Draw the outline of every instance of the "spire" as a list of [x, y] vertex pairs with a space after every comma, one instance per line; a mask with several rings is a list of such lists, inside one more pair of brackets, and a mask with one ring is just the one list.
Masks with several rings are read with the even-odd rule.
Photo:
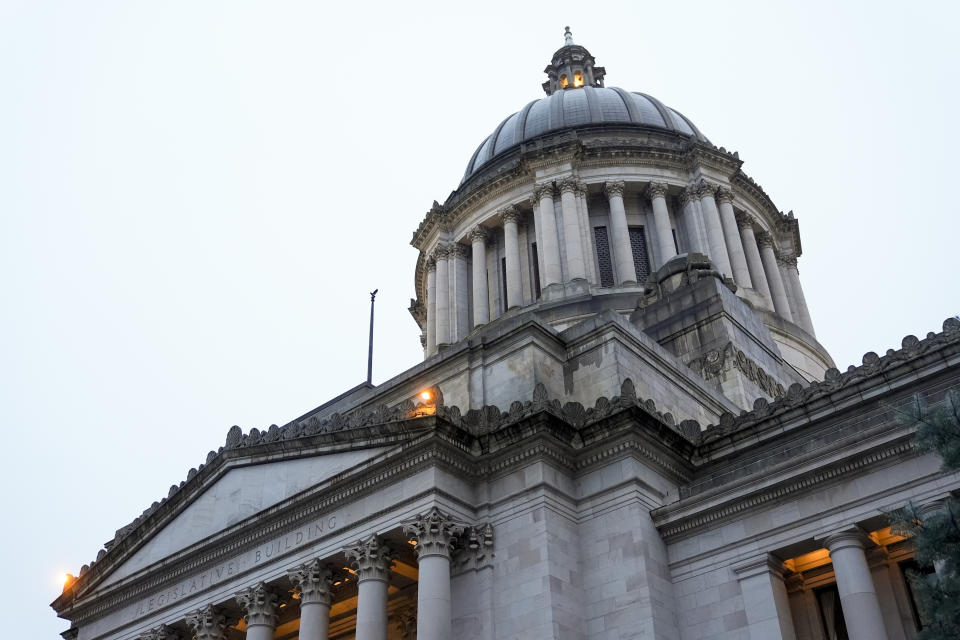
[[546, 67], [544, 71], [548, 76], [548, 81], [543, 83], [542, 87], [547, 95], [551, 95], [559, 90], [579, 89], [587, 86], [596, 87], [604, 87], [603, 80], [606, 70], [602, 67], [596, 67], [594, 58], [586, 48], [574, 43], [570, 26], [566, 26], [564, 36], [565, 42], [564, 46], [555, 52], [552, 58], [551, 64]]

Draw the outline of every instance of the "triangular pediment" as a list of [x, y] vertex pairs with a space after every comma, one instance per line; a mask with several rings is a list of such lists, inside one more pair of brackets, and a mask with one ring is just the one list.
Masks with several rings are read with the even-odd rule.
[[113, 584], [236, 524], [241, 522], [376, 456], [389, 447], [378, 447], [291, 459], [250, 464], [228, 469], [159, 531], [143, 544], [102, 582], [103, 586]]

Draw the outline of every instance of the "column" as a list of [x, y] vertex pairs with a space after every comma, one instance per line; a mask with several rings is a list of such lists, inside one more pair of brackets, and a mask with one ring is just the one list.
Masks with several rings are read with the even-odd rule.
[[344, 550], [351, 562], [358, 580], [358, 602], [355, 640], [387, 640], [387, 606], [389, 569], [393, 561], [392, 553], [377, 535], [373, 535]]
[[708, 248], [705, 240], [701, 234], [702, 226], [702, 221], [698, 205], [699, 200], [694, 189], [688, 186], [682, 192], [680, 197], [684, 221], [684, 225], [687, 231], [687, 241], [691, 252], [699, 253], [704, 255], [708, 255]]
[[854, 530], [840, 532], [827, 536], [823, 541], [828, 550], [832, 561], [846, 626], [851, 640], [888, 640], [879, 603], [864, 551], [865, 546], [863, 533]]
[[796, 321], [811, 335], [815, 335], [809, 311], [800, 281], [797, 265], [797, 258], [794, 256], [783, 256], [780, 260], [785, 275], [788, 282], [791, 295], [790, 299], [791, 305], [791, 312]]
[[732, 270], [726, 248], [718, 209], [714, 197], [715, 187], [702, 179], [696, 186], [697, 191], [700, 201], [709, 250], [708, 256], [720, 272], [728, 277], [732, 275]]
[[279, 597], [269, 589], [265, 583], [261, 582], [256, 585], [245, 590], [234, 597], [236, 601], [243, 611], [246, 622], [246, 640], [273, 640], [277, 617], [276, 611]]
[[599, 285], [599, 276], [596, 259], [592, 228], [590, 224], [587, 197], [587, 184], [577, 181], [576, 197], [581, 243], [584, 253], [583, 257], [586, 271], [586, 277], [589, 282]]
[[520, 219], [520, 213], [512, 206], [500, 210], [499, 217], [504, 227], [507, 300], [506, 309], [522, 306], [522, 293], [520, 267], [520, 256], [518, 236], [518, 226]]
[[733, 197], [732, 191], [724, 186], [717, 189], [716, 201], [718, 202], [721, 224], [734, 279], [738, 286], [749, 288], [753, 288], [752, 282], [744, 252], [744, 248], [741, 239], [732, 203]]
[[536, 222], [539, 229], [542, 242], [542, 246], [538, 246], [538, 251], [542, 254], [543, 268], [541, 274], [541, 286], [545, 287], [562, 282], [562, 275], [557, 227], [554, 211], [553, 194], [553, 186], [549, 183], [536, 185], [534, 192], [535, 197], [539, 202], [539, 216]]
[[765, 274], [751, 219], [747, 214], [737, 214], [736, 218], [746, 259], [754, 290], [762, 296], [770, 310], [774, 309], [773, 300]]
[[436, 297], [435, 314], [436, 318], [435, 341], [437, 346], [451, 343], [449, 295], [450, 290], [449, 283], [449, 269], [447, 255], [447, 246], [438, 244], [433, 254], [436, 274], [435, 281]]
[[427, 294], [426, 339], [426, 343], [427, 356], [433, 355], [436, 351], [437, 342], [436, 337], [437, 306], [436, 295], [436, 263], [433, 257], [428, 257], [426, 263], [426, 288]]
[[468, 258], [469, 250], [465, 245], [458, 243], [451, 243], [448, 252], [448, 261], [450, 268], [450, 292], [451, 316], [450, 339], [452, 343], [464, 339], [470, 330], [469, 304], [471, 295], [468, 282], [469, 276]]
[[561, 195], [561, 209], [565, 241], [568, 280], [586, 279], [586, 273], [583, 249], [581, 239], [581, 231], [576, 199], [576, 191], [579, 183], [575, 178], [570, 177], [562, 179], [559, 183]]
[[661, 262], [661, 266], [677, 255], [676, 247], [673, 237], [671, 224], [666, 202], [667, 185], [663, 183], [650, 183], [647, 190], [647, 194], [651, 201], [655, 231], [654, 236], [657, 243], [658, 252]]
[[219, 609], [209, 605], [190, 614], [186, 618], [186, 623], [194, 635], [194, 640], [226, 640], [226, 631], [227, 627], [226, 618]]
[[418, 587], [417, 640], [449, 640], [451, 636], [450, 559], [452, 544], [464, 531], [465, 527], [434, 507], [427, 513], [403, 524], [405, 533], [416, 542], [419, 570]]
[[486, 261], [486, 243], [488, 232], [484, 227], [478, 225], [471, 231], [472, 255], [473, 305], [473, 323], [475, 327], [485, 324], [489, 321], [488, 285]]
[[[924, 521], [929, 518], [941, 516], [947, 517], [951, 514], [946, 514], [947, 504], [947, 499], [939, 499], [920, 506], [918, 510], [921, 520]], [[943, 558], [933, 561], [934, 571], [941, 580], [947, 577], [946, 570], [946, 562]]]
[[632, 247], [630, 242], [628, 225], [623, 197], [625, 185], [621, 180], [617, 182], [607, 182], [604, 186], [604, 192], [608, 198], [610, 214], [610, 232], [609, 237], [614, 260], [617, 281], [617, 285], [636, 285], [636, 268], [634, 263]]
[[302, 565], [288, 574], [288, 578], [293, 585], [300, 605], [300, 623], [298, 635], [298, 640], [327, 640], [329, 632], [329, 618], [331, 602], [332, 578], [332, 568], [323, 564], [318, 558]]
[[792, 321], [787, 294], [780, 272], [773, 246], [773, 240], [769, 233], [762, 232], [758, 235], [757, 240], [765, 275], [771, 291], [771, 295], [776, 313], [785, 319]]
[[748, 624], [749, 636], [752, 640], [764, 640], [776, 638], [786, 640], [797, 640], [782, 570], [782, 562], [773, 555], [766, 553], [761, 556], [736, 566], [734, 572], [739, 580]]

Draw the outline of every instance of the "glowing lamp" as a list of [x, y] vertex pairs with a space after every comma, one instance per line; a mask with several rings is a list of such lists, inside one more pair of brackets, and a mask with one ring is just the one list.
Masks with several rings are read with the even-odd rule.
[[420, 395], [421, 398], [425, 401], [429, 401], [431, 398], [431, 393], [428, 391], [423, 391]]

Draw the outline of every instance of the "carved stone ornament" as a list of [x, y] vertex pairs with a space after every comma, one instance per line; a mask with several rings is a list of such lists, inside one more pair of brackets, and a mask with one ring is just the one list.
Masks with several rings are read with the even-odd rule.
[[739, 229], [740, 228], [753, 227], [753, 220], [751, 216], [743, 212], [735, 212], [735, 218]]
[[489, 234], [486, 228], [482, 227], [481, 225], [477, 225], [471, 230], [470, 235], [471, 241], [474, 242], [481, 241], [486, 242], [488, 238]]
[[797, 260], [796, 256], [784, 253], [779, 255], [779, 253], [776, 255], [778, 264], [789, 269], [797, 270]]
[[245, 590], [235, 596], [235, 600], [242, 609], [248, 626], [255, 625], [275, 626], [277, 617], [278, 596], [266, 586], [265, 582], [261, 582], [256, 585]]
[[696, 188], [691, 185], [684, 188], [679, 195], [681, 207], [685, 207], [689, 204], [693, 203], [699, 199]]
[[576, 194], [578, 197], [582, 197], [586, 196], [587, 192], [587, 184], [583, 182], [578, 180], [576, 183]]
[[559, 181], [558, 186], [561, 194], [566, 193], [575, 193], [578, 187], [578, 180], [573, 177], [565, 177]]
[[494, 541], [494, 531], [492, 525], [487, 523], [469, 528], [460, 538], [459, 543], [460, 550], [457, 555], [457, 566], [466, 569], [481, 569], [492, 565]]
[[521, 214], [516, 208], [512, 206], [502, 208], [498, 212], [498, 216], [501, 224], [505, 225], [509, 223], [519, 224], [521, 220]]
[[468, 257], [470, 253], [470, 247], [458, 242], [456, 243], [452, 243], [448, 246], [447, 253], [448, 259], [464, 259]]
[[333, 568], [329, 565], [321, 563], [320, 559], [315, 559], [300, 566], [288, 574], [288, 578], [293, 585], [296, 594], [302, 605], [311, 604], [321, 604], [329, 607], [331, 603], [331, 594], [333, 578]]
[[759, 231], [755, 234], [758, 246], [758, 247], [762, 249], [766, 247], [773, 247], [773, 241], [772, 237], [768, 232], [764, 231]]
[[137, 640], [181, 640], [181, 636], [176, 630], [171, 628], [166, 625], [161, 625], [158, 627], [154, 628], [139, 636]]
[[697, 195], [700, 199], [709, 198], [715, 198], [716, 186], [702, 179], [694, 185]]
[[186, 622], [193, 633], [195, 640], [225, 640], [226, 636], [227, 623], [226, 616], [213, 606], [209, 605], [205, 607], [197, 610], [186, 617]]
[[450, 515], [442, 512], [434, 506], [425, 514], [420, 515], [410, 521], [403, 523], [403, 529], [410, 539], [417, 542], [416, 551], [419, 558], [431, 555], [441, 555], [449, 558], [454, 544], [468, 526], [453, 520]]
[[653, 199], [658, 198], [666, 198], [668, 187], [666, 183], [651, 182], [648, 186], [646, 192], [649, 198]]
[[426, 258], [425, 263], [426, 272], [435, 271], [436, 267], [436, 262], [435, 258], [431, 255]]
[[733, 195], [732, 190], [727, 187], [722, 186], [717, 188], [716, 193], [716, 199], [718, 203], [733, 203]]
[[436, 263], [440, 261], [444, 261], [447, 259], [449, 250], [449, 244], [438, 244], [434, 249], [431, 255], [431, 259]]
[[393, 562], [394, 557], [389, 547], [376, 535], [371, 535], [368, 539], [358, 541], [355, 545], [345, 549], [345, 553], [350, 560], [359, 581], [370, 580], [387, 581], [389, 570]]
[[614, 181], [604, 183], [604, 192], [608, 198], [619, 197], [623, 198], [625, 187], [625, 183], [622, 181]]
[[415, 640], [417, 636], [417, 614], [415, 606], [409, 606], [398, 612], [396, 616], [396, 628], [400, 633], [400, 637], [404, 640]]
[[554, 189], [552, 183], [539, 183], [535, 185], [533, 190], [534, 198], [538, 201], [548, 197], [552, 199], [554, 194]]

